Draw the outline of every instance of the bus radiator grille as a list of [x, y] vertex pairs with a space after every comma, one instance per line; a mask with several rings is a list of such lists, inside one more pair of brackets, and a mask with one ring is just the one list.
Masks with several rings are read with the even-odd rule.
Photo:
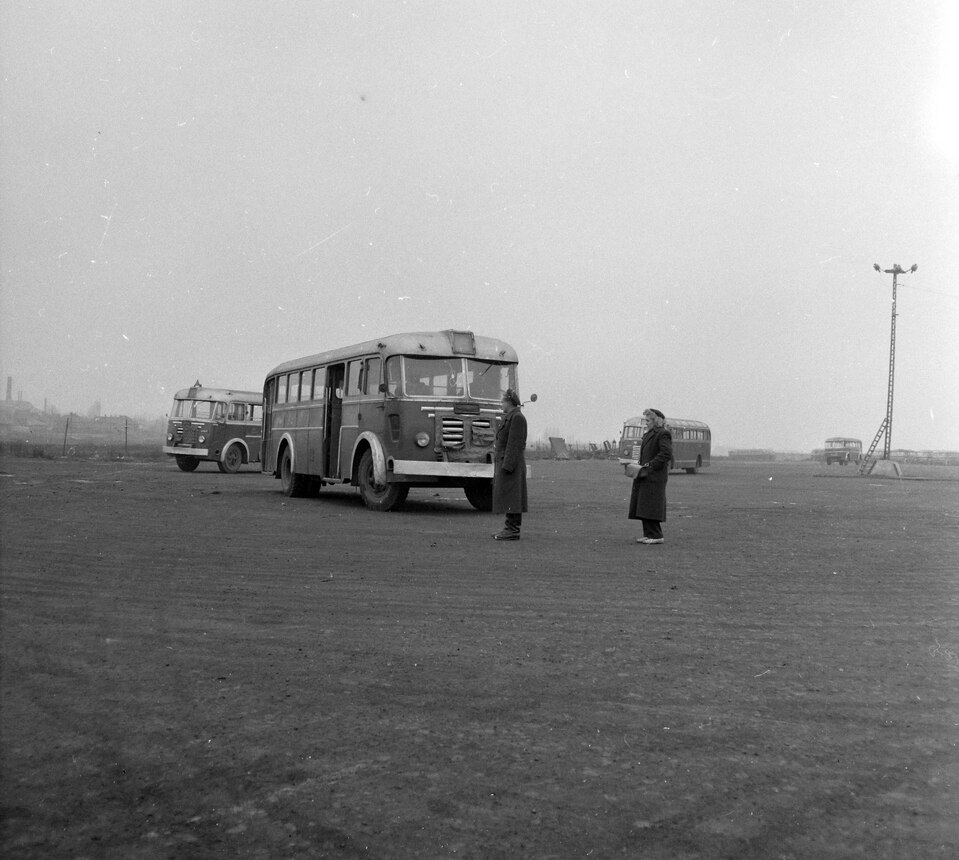
[[441, 420], [441, 431], [440, 436], [444, 448], [458, 449], [463, 448], [465, 443], [465, 426], [463, 420], [453, 418], [443, 417]]
[[487, 420], [474, 420], [471, 425], [471, 442], [474, 447], [488, 447], [492, 445], [495, 437], [495, 432], [492, 427], [491, 421]]
[[174, 425], [173, 430], [175, 438], [173, 440], [175, 444], [183, 444], [196, 445], [200, 427], [189, 423], [185, 425], [181, 424]]

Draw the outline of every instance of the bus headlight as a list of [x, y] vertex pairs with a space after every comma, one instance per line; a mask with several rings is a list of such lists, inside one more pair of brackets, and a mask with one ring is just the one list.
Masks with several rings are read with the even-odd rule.
[[421, 447], [425, 447], [429, 444], [430, 440], [429, 435], [425, 432], [418, 432], [415, 437], [415, 442], [417, 446]]
[[206, 440], [206, 435], [202, 434], [198, 436], [198, 443], [203, 444]]
[[173, 441], [173, 437], [174, 438], [172, 433], [168, 433], [167, 436], [167, 441]]

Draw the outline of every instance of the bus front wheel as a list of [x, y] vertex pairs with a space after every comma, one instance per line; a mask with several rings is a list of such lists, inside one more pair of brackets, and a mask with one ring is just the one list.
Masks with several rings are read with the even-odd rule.
[[310, 481], [309, 476], [293, 472], [292, 465], [292, 456], [289, 447], [285, 447], [283, 452], [280, 464], [281, 491], [288, 497], [299, 497], [308, 495]]
[[464, 487], [464, 492], [467, 499], [472, 506], [477, 510], [487, 512], [492, 511], [493, 492], [492, 481], [479, 479], [468, 482]]
[[222, 459], [217, 461], [218, 468], [221, 472], [232, 474], [238, 472], [243, 462], [243, 454], [240, 444], [233, 443], [225, 452]]
[[199, 464], [199, 458], [180, 455], [176, 455], [175, 458], [176, 463], [180, 470], [187, 472], [191, 472], [196, 470]]
[[372, 452], [368, 448], [361, 457], [358, 469], [358, 482], [360, 495], [366, 507], [373, 510], [382, 511], [388, 511], [393, 510], [402, 505], [408, 495], [409, 487], [402, 484], [376, 484]]

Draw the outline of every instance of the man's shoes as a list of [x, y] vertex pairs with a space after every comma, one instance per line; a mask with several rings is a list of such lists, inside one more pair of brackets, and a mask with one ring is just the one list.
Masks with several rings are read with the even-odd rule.
[[636, 541], [637, 544], [648, 544], [650, 541], [650, 539], [646, 537], [641, 537], [643, 538], [637, 538]]
[[647, 538], [644, 542], [649, 545], [658, 544], [664, 544], [664, 538]]
[[520, 539], [520, 533], [517, 531], [503, 530], [493, 535], [494, 540], [503, 541], [511, 541]]

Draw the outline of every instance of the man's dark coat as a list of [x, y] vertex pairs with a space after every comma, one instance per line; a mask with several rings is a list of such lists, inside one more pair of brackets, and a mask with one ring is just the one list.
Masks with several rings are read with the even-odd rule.
[[628, 519], [646, 519], [662, 522], [666, 521], [666, 489], [669, 465], [672, 459], [672, 439], [670, 431], [664, 427], [657, 428], [653, 427], [646, 431], [641, 441], [639, 463], [644, 464], [648, 463], [650, 468], [648, 476], [643, 479], [637, 478], [633, 481], [628, 513]]
[[499, 514], [527, 512], [527, 489], [525, 457], [524, 453], [527, 439], [527, 421], [522, 412], [517, 408], [504, 417], [496, 433], [494, 453], [493, 514]]

